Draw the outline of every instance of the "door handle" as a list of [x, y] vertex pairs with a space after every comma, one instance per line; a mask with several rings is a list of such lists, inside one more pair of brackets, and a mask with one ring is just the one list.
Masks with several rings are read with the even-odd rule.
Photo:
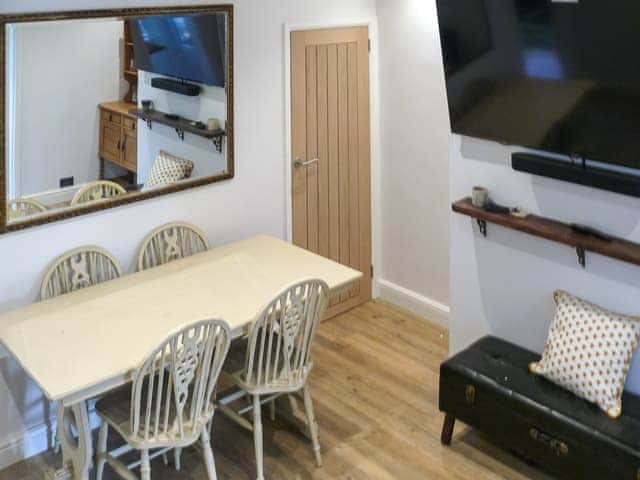
[[294, 162], [294, 166], [295, 168], [299, 168], [306, 167], [312, 164], [319, 162], [319, 158], [312, 159], [307, 161], [304, 161], [298, 158]]

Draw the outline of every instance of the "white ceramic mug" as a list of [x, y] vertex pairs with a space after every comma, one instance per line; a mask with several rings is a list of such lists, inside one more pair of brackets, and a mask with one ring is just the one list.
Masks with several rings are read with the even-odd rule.
[[488, 189], [484, 187], [478, 186], [474, 186], [472, 190], [472, 203], [474, 207], [480, 208], [484, 208], [489, 200], [489, 196]]
[[207, 122], [207, 128], [210, 130], [216, 130], [220, 129], [220, 123], [218, 119], [214, 118], [210, 118]]

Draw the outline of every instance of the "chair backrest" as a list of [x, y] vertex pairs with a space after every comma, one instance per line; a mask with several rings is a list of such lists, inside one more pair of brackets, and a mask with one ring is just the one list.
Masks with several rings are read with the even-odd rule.
[[229, 349], [231, 338], [230, 330], [226, 322], [219, 320], [208, 320], [195, 323], [171, 335], [149, 354], [134, 374], [132, 393], [130, 427], [133, 438], [141, 448], [150, 448], [162, 446], [185, 446], [195, 441], [214, 414], [213, 396], [218, 379]]
[[115, 182], [103, 180], [90, 182], [79, 190], [74, 196], [71, 201], [71, 206], [106, 199], [127, 193], [125, 188]]
[[53, 261], [45, 273], [41, 286], [40, 299], [44, 300], [117, 278], [122, 275], [122, 270], [116, 259], [108, 251], [96, 246], [86, 246], [77, 248], [65, 253]]
[[16, 199], [9, 202], [7, 206], [8, 220], [14, 220], [46, 211], [47, 207], [38, 201], [31, 199]]
[[154, 267], [182, 258], [208, 250], [210, 247], [206, 234], [196, 227], [187, 223], [175, 222], [161, 226], [155, 229], [146, 236], [142, 243], [138, 256], [138, 263], [137, 267], [139, 271]]
[[316, 328], [323, 316], [327, 306], [329, 289], [324, 281], [317, 279], [311, 279], [298, 282], [284, 289], [261, 311], [252, 325], [249, 333], [243, 381], [257, 393], [264, 394], [299, 390], [304, 385], [311, 367], [310, 351]]

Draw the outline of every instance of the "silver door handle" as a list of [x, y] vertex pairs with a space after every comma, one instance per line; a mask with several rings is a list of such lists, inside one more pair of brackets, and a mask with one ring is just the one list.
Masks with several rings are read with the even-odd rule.
[[298, 158], [294, 162], [294, 167], [296, 168], [300, 168], [308, 166], [315, 163], [319, 162], [319, 158], [312, 159], [307, 161], [304, 161]]

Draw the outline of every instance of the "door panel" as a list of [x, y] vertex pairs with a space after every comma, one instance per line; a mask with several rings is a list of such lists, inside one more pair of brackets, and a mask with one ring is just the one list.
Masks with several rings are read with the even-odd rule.
[[137, 172], [137, 137], [136, 133], [125, 129], [123, 135], [123, 165], [131, 171], [133, 172]]
[[121, 131], [121, 127], [117, 126], [112, 126], [111, 123], [102, 123], [102, 130], [101, 156], [106, 159], [116, 163], [120, 163], [120, 153]]
[[[369, 87], [368, 31], [366, 27], [347, 28], [293, 32], [291, 36], [292, 107], [292, 152], [293, 240], [295, 244], [362, 271], [365, 278], [347, 292], [332, 300], [328, 315], [337, 314], [371, 298], [370, 266], [371, 262]], [[302, 166], [295, 166], [297, 160]]]

